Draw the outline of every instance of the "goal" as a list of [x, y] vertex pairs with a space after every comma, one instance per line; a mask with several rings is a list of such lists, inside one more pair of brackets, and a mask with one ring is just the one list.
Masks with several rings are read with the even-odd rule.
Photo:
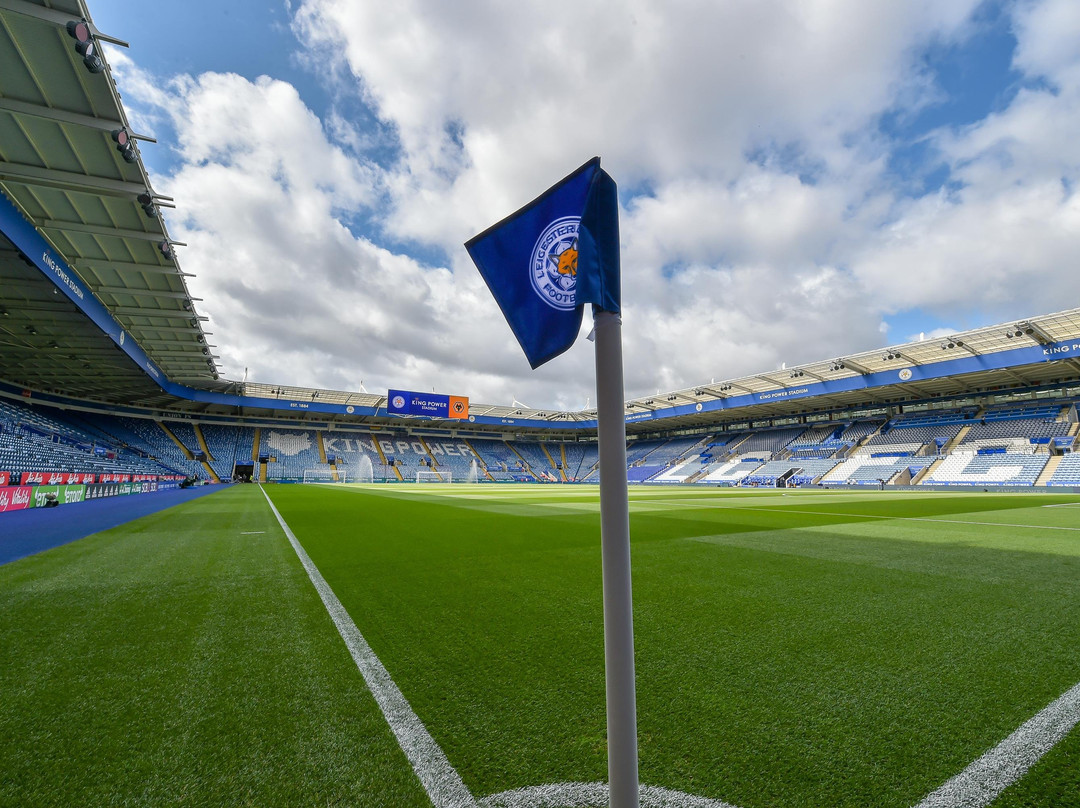
[[428, 470], [417, 471], [416, 482], [419, 483], [423, 482], [440, 483], [452, 483], [452, 474], [450, 470], [438, 471]]
[[343, 483], [348, 482], [348, 474], [345, 469], [339, 468], [335, 471], [329, 468], [314, 468], [303, 470], [302, 482], [306, 484], [311, 483]]

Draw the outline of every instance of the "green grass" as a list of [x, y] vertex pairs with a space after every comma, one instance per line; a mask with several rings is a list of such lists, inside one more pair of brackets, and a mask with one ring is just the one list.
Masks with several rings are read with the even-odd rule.
[[257, 490], [232, 489], [0, 568], [0, 806], [429, 805], [370, 694], [356, 683], [356, 669], [317, 596]]
[[[1080, 499], [1065, 495], [927, 494], [631, 489], [641, 780], [741, 806], [911, 806], [1080, 680], [1080, 507], [1044, 508]], [[244, 486], [0, 568], [0, 771], [0, 804], [321, 804], [424, 805], [424, 795], [258, 489]], [[599, 516], [595, 489], [582, 486], [275, 486], [267, 491], [424, 724], [475, 796], [544, 783], [606, 780]], [[1075, 731], [997, 801], [997, 806], [1080, 805], [1080, 732]]]

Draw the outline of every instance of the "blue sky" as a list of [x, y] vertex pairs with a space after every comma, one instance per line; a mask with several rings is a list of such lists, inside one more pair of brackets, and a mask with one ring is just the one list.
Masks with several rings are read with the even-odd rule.
[[597, 152], [621, 187], [628, 396], [805, 362], [1075, 306], [1080, 286], [1070, 260], [1080, 245], [1080, 204], [1073, 196], [1080, 156], [1069, 133], [1080, 121], [1080, 4], [1064, 0], [1022, 2], [762, 0], [751, 4], [608, 2], [521, 3], [337, 0], [130, 3], [91, 0], [90, 11], [100, 30], [131, 42], [130, 51], [108, 54], [132, 122], [161, 141], [141, 150], [157, 187], [177, 198], [167, 218], [172, 235], [191, 244], [179, 257], [213, 326], [225, 375], [343, 389], [401, 387], [459, 392], [479, 400], [576, 409], [590, 396], [591, 356], [584, 345], [535, 373], [530, 371], [460, 244]]

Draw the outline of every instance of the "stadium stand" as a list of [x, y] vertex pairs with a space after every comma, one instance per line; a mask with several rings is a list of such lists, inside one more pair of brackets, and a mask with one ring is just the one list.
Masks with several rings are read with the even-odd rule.
[[514, 441], [506, 444], [523, 459], [534, 476], [541, 477], [545, 479], [555, 479], [556, 470], [541, 444], [536, 442]]
[[275, 427], [262, 430], [260, 453], [272, 457], [272, 462], [267, 463], [267, 475], [270, 480], [291, 480], [302, 479], [304, 470], [315, 469], [330, 472], [330, 465], [321, 461], [318, 443], [318, 436], [315, 430], [297, 430]]
[[774, 430], [769, 430], [752, 433], [748, 439], [737, 447], [740, 454], [766, 453], [770, 456], [784, 448], [806, 431], [804, 427], [797, 427]]
[[567, 478], [571, 481], [578, 481], [583, 479], [593, 472], [598, 461], [598, 449], [595, 443], [576, 443], [572, 444], [565, 444], [568, 462], [567, 467]]
[[470, 439], [469, 444], [481, 460], [490, 478], [496, 481], [504, 481], [528, 479], [534, 479], [527, 469], [525, 463], [519, 455], [515, 453], [505, 441], [489, 439]]
[[0, 470], [12, 472], [15, 481], [24, 472], [58, 471], [72, 473], [161, 475], [176, 473], [176, 469], [164, 466], [139, 451], [131, 449], [93, 428], [86, 428], [70, 421], [66, 413], [56, 410], [28, 407], [0, 400]]
[[700, 437], [689, 437], [660, 441], [648, 442], [654, 444], [648, 451], [641, 454], [636, 462], [630, 462], [628, 457], [628, 482], [661, 481], [672, 481], [679, 478], [669, 477], [663, 480], [659, 479], [665, 471], [684, 467], [685, 456], [702, 446], [704, 440]]
[[146, 419], [127, 417], [117, 417], [111, 425], [120, 438], [132, 445], [140, 445], [147, 448], [148, 452], [169, 467], [175, 469], [188, 476], [204, 478], [206, 474], [200, 463], [186, 456], [183, 451], [162, 429], [156, 422]]
[[[1073, 401], [1047, 401], [907, 413], [886, 421], [871, 419], [700, 436], [639, 440], [628, 443], [628, 482], [677, 484], [690, 482], [746, 486], [805, 485], [868, 485], [877, 483], [935, 485], [1032, 485], [1036, 482], [1059, 486], [1080, 484], [1073, 450], [1077, 425]], [[255, 427], [193, 421], [162, 421], [29, 405], [19, 401], [0, 400], [0, 471], [172, 474], [206, 477], [206, 470], [195, 458], [207, 450], [209, 467], [223, 480], [231, 479], [236, 465], [254, 462]], [[376, 480], [415, 480], [417, 471], [449, 472], [455, 481], [471, 480], [475, 463], [476, 479], [512, 481], [597, 481], [595, 442], [549, 442], [448, 437], [387, 432], [322, 432], [276, 426], [262, 427], [259, 454], [275, 458], [267, 467], [269, 480], [300, 480], [307, 469], [331, 470], [331, 464], [357, 478], [366, 457]]]
[[842, 462], [824, 476], [820, 482], [831, 484], [856, 484], [863, 485], [876, 484], [882, 481], [886, 483], [894, 482], [898, 476], [903, 476], [904, 472], [909, 472], [909, 480], [924, 468], [932, 464], [938, 458], [931, 456], [902, 456], [880, 455], [876, 456], [860, 452]]
[[1071, 452], [1063, 457], [1047, 484], [1051, 486], [1080, 486], [1080, 453]]
[[775, 486], [777, 482], [786, 478], [794, 485], [805, 485], [810, 484], [827, 473], [840, 462], [836, 460], [816, 458], [789, 458], [789, 459], [769, 461], [741, 480], [741, 485]]
[[212, 458], [210, 464], [221, 480], [231, 479], [236, 465], [252, 463], [255, 430], [251, 427], [228, 426], [216, 424], [201, 424], [200, 428]]
[[1032, 486], [1050, 458], [1046, 453], [1032, 453], [1022, 454], [981, 450], [977, 452], [957, 451], [948, 457], [924, 479], [923, 483], [951, 485], [1007, 485]]

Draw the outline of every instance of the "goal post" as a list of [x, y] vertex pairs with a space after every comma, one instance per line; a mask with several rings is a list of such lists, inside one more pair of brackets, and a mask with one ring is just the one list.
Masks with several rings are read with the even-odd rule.
[[302, 477], [303, 484], [316, 483], [343, 483], [348, 482], [348, 473], [346, 469], [340, 467], [335, 470], [330, 468], [320, 468], [304, 469]]
[[452, 483], [452, 472], [449, 470], [436, 471], [432, 470], [417, 470], [416, 483], [426, 482], [433, 483]]

